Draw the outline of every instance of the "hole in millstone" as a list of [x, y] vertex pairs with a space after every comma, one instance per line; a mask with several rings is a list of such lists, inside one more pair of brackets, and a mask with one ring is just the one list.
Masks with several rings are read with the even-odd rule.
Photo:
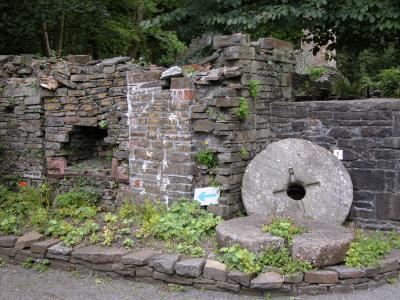
[[296, 200], [301, 200], [305, 197], [306, 193], [306, 191], [304, 187], [299, 183], [295, 182], [291, 183], [290, 183], [287, 188], [287, 194], [291, 199]]

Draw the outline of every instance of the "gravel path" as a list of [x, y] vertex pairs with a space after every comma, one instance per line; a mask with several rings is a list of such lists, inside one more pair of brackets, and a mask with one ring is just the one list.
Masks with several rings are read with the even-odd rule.
[[260, 297], [236, 295], [222, 292], [207, 291], [203, 291], [185, 287], [183, 291], [176, 291], [173, 286], [167, 287], [164, 285], [153, 285], [120, 279], [109, 279], [102, 277], [88, 276], [90, 275], [80, 276], [77, 274], [54, 270], [50, 270], [43, 273], [39, 273], [33, 270], [27, 270], [15, 265], [8, 265], [0, 269], [0, 299], [14, 300], [57, 300], [61, 299], [98, 300], [114, 300], [137, 299], [154, 300], [158, 299], [183, 300], [201, 299], [242, 300], [271, 299], [288, 299], [292, 300], [305, 299], [314, 299], [329, 300], [337, 299], [346, 300], [396, 300], [400, 299], [400, 286], [399, 282], [392, 285], [385, 285], [371, 291], [361, 291], [352, 294], [319, 296], [305, 296], [293, 298], [285, 297]]

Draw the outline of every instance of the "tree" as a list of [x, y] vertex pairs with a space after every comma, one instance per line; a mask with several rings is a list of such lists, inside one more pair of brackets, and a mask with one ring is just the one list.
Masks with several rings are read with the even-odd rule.
[[252, 33], [258, 36], [277, 32], [283, 34], [297, 33], [303, 29], [307, 29], [313, 35], [309, 37], [317, 44], [315, 51], [320, 46], [330, 44], [329, 48], [339, 49], [350, 45], [356, 52], [371, 46], [381, 47], [390, 43], [399, 43], [400, 23], [400, 4], [398, 0], [337, 0], [333, 1], [321, 0], [227, 0], [206, 0], [202, 1], [192, 0], [185, 0], [182, 5], [172, 12], [157, 17], [151, 22], [145, 22], [145, 26], [172, 24], [180, 24], [178, 31], [179, 35], [187, 41], [193, 36], [206, 32], [232, 33], [240, 31]]
[[166, 64], [172, 63], [178, 53], [184, 49], [184, 44], [179, 41], [173, 31], [158, 28], [144, 29], [139, 24], [144, 20], [153, 16], [157, 13], [165, 13], [176, 8], [177, 2], [173, 0], [73, 0], [24, 0], [18, 1], [0, 0], [0, 37], [2, 41], [0, 45], [0, 53], [41, 53], [46, 56], [66, 54], [91, 54], [95, 58], [123, 55], [129, 55], [134, 58], [142, 56], [149, 60], [159, 63]]

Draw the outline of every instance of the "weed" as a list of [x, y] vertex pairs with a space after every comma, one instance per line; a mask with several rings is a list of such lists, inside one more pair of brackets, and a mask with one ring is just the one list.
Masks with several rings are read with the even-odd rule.
[[243, 146], [242, 146], [239, 151], [239, 153], [242, 159], [247, 159], [249, 156], [249, 152], [247, 148]]
[[262, 271], [264, 267], [269, 266], [281, 269], [283, 274], [291, 274], [299, 271], [304, 272], [308, 271], [312, 269], [312, 265], [307, 262], [295, 260], [292, 259], [290, 253], [287, 248], [283, 248], [277, 252], [275, 249], [266, 249], [260, 256], [236, 244], [228, 248], [221, 248], [219, 251], [218, 259], [222, 262], [226, 264], [229, 269], [238, 270], [248, 273], [258, 273]]
[[226, 264], [229, 269], [234, 270], [239, 270], [248, 274], [261, 272], [262, 268], [258, 256], [254, 253], [244, 248], [243, 248], [236, 244], [230, 247], [224, 247], [219, 250], [219, 258], [222, 262]]
[[73, 277], [77, 279], [81, 279], [82, 277], [81, 272], [76, 270], [75, 270], [71, 272], [72, 276]]
[[99, 192], [94, 190], [88, 189], [77, 188], [70, 191], [66, 193], [59, 195], [55, 197], [55, 201], [56, 205], [60, 207], [70, 206], [81, 207], [79, 206], [91, 205], [96, 204], [100, 197], [101, 196]]
[[36, 261], [32, 258], [28, 258], [22, 265], [24, 269], [33, 269], [39, 272], [43, 272], [47, 271], [50, 264], [50, 262], [48, 259], [44, 259], [40, 261]]
[[345, 260], [345, 264], [350, 267], [364, 267], [377, 265], [379, 259], [391, 251], [391, 246], [390, 242], [386, 239], [382, 233], [376, 233], [369, 236], [364, 233], [357, 232], [355, 241], [351, 243], [346, 255]]
[[196, 154], [196, 158], [197, 162], [209, 168], [213, 168], [217, 166], [218, 164], [218, 159], [216, 153], [214, 153], [209, 150], [201, 150]]
[[170, 293], [177, 292], [185, 292], [186, 290], [186, 288], [184, 286], [176, 284], [168, 284], [167, 288], [167, 292], [172, 292]]
[[103, 234], [103, 245], [106, 246], [111, 246], [115, 239], [115, 230], [114, 226], [110, 225], [108, 225], [104, 227]]
[[315, 81], [316, 80], [318, 80], [323, 74], [327, 73], [328, 70], [326, 68], [322, 67], [310, 67], [308, 70], [308, 72], [310, 76], [311, 79]]
[[293, 236], [299, 234], [306, 232], [306, 229], [302, 227], [296, 226], [292, 220], [285, 218], [274, 218], [269, 225], [265, 225], [262, 230], [276, 236], [279, 236], [285, 239], [290, 246], [292, 244]]
[[281, 269], [284, 274], [292, 274], [298, 272], [306, 272], [312, 269], [312, 265], [308, 262], [297, 260], [293, 260], [290, 253], [288, 249], [284, 247], [278, 251], [271, 249], [266, 249], [263, 253], [260, 259], [263, 266], [270, 266], [275, 267]]
[[250, 80], [249, 83], [249, 87], [250, 95], [252, 98], [256, 98], [259, 94], [260, 89], [259, 84], [260, 86], [260, 81], [258, 80]]
[[389, 277], [391, 278], [387, 278], [387, 280], [386, 280], [389, 284], [393, 284], [397, 283], [398, 279], [397, 277]]
[[134, 242], [131, 238], [127, 238], [122, 242], [124, 243], [122, 243], [125, 248], [129, 248], [133, 247], [134, 243]]
[[249, 111], [249, 106], [247, 101], [244, 97], [240, 97], [239, 100], [239, 105], [234, 111], [236, 118], [242, 121], [244, 121], [248, 116], [250, 112]]
[[107, 129], [109, 124], [108, 125], [108, 121], [106, 120], [102, 120], [98, 122], [98, 125], [100, 129]]
[[0, 257], [0, 268], [2, 268], [6, 266], [6, 264]]
[[95, 283], [99, 285], [102, 284], [111, 283], [112, 281], [111, 277], [107, 276], [96, 276], [95, 279]]
[[216, 188], [220, 187], [221, 184], [214, 178], [209, 181], [209, 185]]
[[206, 111], [206, 114], [211, 117], [214, 118], [215, 118], [220, 121], [224, 121], [225, 119], [225, 115], [221, 112], [219, 112], [215, 111], [215, 109], [211, 107], [208, 107]]

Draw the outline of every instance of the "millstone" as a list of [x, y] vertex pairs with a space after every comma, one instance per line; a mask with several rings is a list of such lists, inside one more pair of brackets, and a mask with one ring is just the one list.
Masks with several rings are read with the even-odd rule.
[[271, 144], [254, 158], [248, 166], [244, 175], [242, 187], [242, 196], [244, 205], [248, 214], [260, 214], [266, 217], [281, 216], [291, 216], [297, 218], [306, 218], [328, 223], [341, 225], [345, 220], [350, 210], [353, 197], [353, 190], [351, 178], [343, 164], [329, 151], [308, 141], [299, 139], [286, 139]]
[[[315, 266], [322, 267], [342, 263], [350, 244], [354, 239], [354, 234], [351, 230], [339, 225], [328, 224], [317, 221], [302, 219], [295, 220], [296, 225], [304, 227], [306, 232], [294, 236], [292, 243], [289, 248], [293, 259], [311, 262]], [[253, 215], [248, 217], [236, 218], [223, 222], [217, 226], [216, 230], [218, 243], [220, 247], [228, 247], [237, 244], [254, 252], [260, 254], [267, 248], [273, 248], [277, 251], [284, 246], [285, 242], [283, 238], [262, 232], [263, 225], [268, 224], [271, 220], [263, 216], [257, 215]]]

